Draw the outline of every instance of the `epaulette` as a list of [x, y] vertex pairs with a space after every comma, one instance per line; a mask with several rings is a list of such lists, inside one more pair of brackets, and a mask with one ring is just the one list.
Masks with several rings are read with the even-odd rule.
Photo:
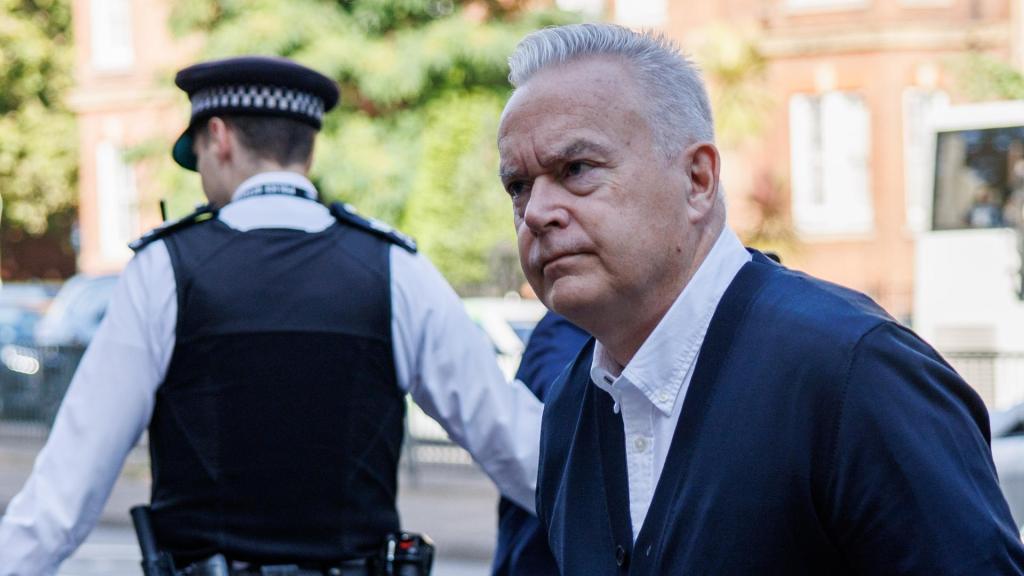
[[336, 202], [330, 205], [330, 212], [338, 221], [358, 227], [401, 247], [411, 253], [417, 253], [417, 244], [412, 238], [387, 224], [375, 219], [359, 215], [354, 207], [346, 203]]
[[141, 237], [129, 244], [129, 248], [136, 253], [155, 241], [163, 238], [178, 231], [189, 227], [195, 224], [209, 220], [216, 216], [217, 211], [208, 205], [200, 205], [194, 212], [187, 215], [180, 219], [166, 222], [160, 226], [148, 232]]

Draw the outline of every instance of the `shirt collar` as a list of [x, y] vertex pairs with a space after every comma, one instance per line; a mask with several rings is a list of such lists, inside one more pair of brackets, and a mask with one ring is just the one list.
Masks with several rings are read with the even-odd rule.
[[[230, 202], [218, 211], [218, 217], [222, 222], [237, 230], [244, 231], [260, 228], [281, 228], [302, 230], [308, 232], [319, 232], [334, 224], [335, 218], [324, 205], [316, 201], [285, 194], [264, 194], [246, 197]], [[248, 179], [236, 190], [235, 197], [253, 188], [268, 185], [282, 185], [306, 190], [314, 199], [317, 195], [316, 189], [308, 179], [298, 173], [281, 171], [258, 174]]]
[[241, 193], [256, 187], [268, 184], [284, 184], [293, 186], [307, 191], [313, 194], [313, 199], [318, 198], [318, 191], [309, 179], [299, 173], [287, 171], [271, 171], [257, 174], [250, 177], [240, 184], [232, 194], [232, 201]]
[[643, 393], [646, 398], [665, 415], [670, 415], [688, 373], [693, 367], [715, 310], [724, 293], [740, 269], [751, 257], [732, 230], [726, 226], [693, 277], [625, 368], [613, 360], [599, 341], [595, 343], [591, 372], [591, 377], [595, 385], [612, 395], [617, 404], [619, 394], [615, 386], [623, 380], [630, 383]]

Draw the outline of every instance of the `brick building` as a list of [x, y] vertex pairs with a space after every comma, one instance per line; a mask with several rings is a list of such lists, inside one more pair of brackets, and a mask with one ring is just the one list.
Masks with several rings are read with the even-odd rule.
[[79, 207], [80, 247], [78, 266], [82, 272], [95, 273], [119, 270], [131, 255], [126, 243], [160, 223], [159, 200], [162, 193], [156, 186], [153, 174], [159, 163], [151, 160], [135, 161], [134, 155], [143, 154], [147, 146], [166, 145], [168, 150], [174, 134], [181, 128], [187, 113], [171, 80], [174, 70], [191, 59], [189, 49], [195, 42], [174, 40], [168, 28], [169, 3], [165, 0], [73, 0], [76, 86], [69, 100], [78, 117], [80, 145]]
[[955, 80], [949, 70], [969, 50], [978, 50], [1021, 61], [1021, 3], [1011, 0], [723, 0], [706, 3], [663, 2], [663, 29], [698, 54], [708, 28], [724, 22], [751, 35], [768, 63], [763, 87], [773, 104], [768, 108], [764, 131], [754, 142], [726, 153], [726, 185], [733, 222], [743, 231], [757, 217], [746, 197], [767, 178], [778, 183], [794, 239], [787, 253], [787, 264], [869, 293], [897, 317], [912, 318], [915, 237], [930, 227], [931, 147], [926, 119], [929, 111], [956, 99]]
[[[559, 0], [562, 7], [586, 10], [630, 26], [659, 27], [695, 54], [706, 48], [710, 31], [724, 24], [749, 36], [768, 63], [761, 89], [770, 105], [764, 110], [764, 129], [748, 141], [726, 151], [724, 172], [732, 222], [745, 233], [760, 216], [748, 198], [761, 187], [777, 190], [785, 227], [793, 233], [784, 250], [787, 264], [870, 293], [899, 318], [913, 316], [914, 237], [929, 226], [930, 148], [924, 119], [928, 110], [956, 98], [948, 64], [971, 48], [1023, 61], [1021, 3], [1013, 0], [718, 0], [714, 2], [659, 0]], [[80, 118], [81, 159], [80, 268], [88, 272], [116, 269], [129, 257], [124, 242], [160, 222], [153, 162], [128, 163], [125, 153], [151, 141], [169, 143], [186, 114], [169, 81], [171, 71], [190, 60], [189, 43], [172, 40], [167, 29], [167, 0], [74, 0], [77, 87], [71, 101]]]

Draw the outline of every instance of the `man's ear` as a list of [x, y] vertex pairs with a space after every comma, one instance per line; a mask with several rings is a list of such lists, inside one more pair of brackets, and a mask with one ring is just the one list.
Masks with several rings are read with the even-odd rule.
[[689, 161], [685, 162], [689, 167], [688, 179], [689, 183], [687, 198], [688, 216], [693, 223], [702, 220], [713, 210], [719, 193], [721, 160], [719, 152], [714, 144], [707, 142], [698, 142], [687, 148], [682, 155]]

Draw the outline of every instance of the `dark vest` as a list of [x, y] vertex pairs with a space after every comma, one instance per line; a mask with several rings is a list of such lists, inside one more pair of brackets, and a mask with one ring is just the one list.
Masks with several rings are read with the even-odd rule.
[[375, 554], [386, 534], [400, 529], [396, 507], [397, 469], [403, 433], [404, 395], [396, 383], [391, 332], [389, 242], [378, 233], [342, 221], [317, 234], [285, 229], [235, 230], [214, 218], [164, 235], [176, 278], [178, 305], [176, 344], [166, 378], [158, 391], [150, 431], [153, 520], [159, 544], [182, 562], [221, 552], [233, 559], [273, 562], [339, 560]]
[[563, 576], [594, 576], [894, 574], [1020, 574], [1024, 551], [996, 481], [987, 443], [988, 425], [984, 406], [976, 395], [935, 352], [863, 295], [784, 269], [756, 252], [730, 285], [717, 308], [703, 344], [649, 512], [634, 544], [632, 536], [622, 418], [614, 412], [611, 396], [590, 383], [592, 344], [585, 347], [569, 372], [553, 384], [544, 413], [536, 508]]

